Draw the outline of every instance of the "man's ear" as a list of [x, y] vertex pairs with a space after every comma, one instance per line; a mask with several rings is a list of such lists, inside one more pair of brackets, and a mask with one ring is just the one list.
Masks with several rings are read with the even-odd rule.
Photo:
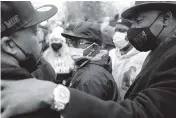
[[162, 17], [163, 15], [163, 26], [166, 26], [164, 27], [168, 26], [172, 19], [172, 13], [170, 11], [166, 11], [168, 12], [163, 13]]
[[1, 38], [1, 47], [2, 51], [3, 51], [11, 55], [15, 55], [17, 52], [17, 48], [13, 41], [8, 37], [4, 36], [6, 37]]

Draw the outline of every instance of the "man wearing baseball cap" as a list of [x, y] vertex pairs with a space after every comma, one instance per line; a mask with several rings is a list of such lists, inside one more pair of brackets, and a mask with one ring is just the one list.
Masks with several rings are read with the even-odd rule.
[[[112, 74], [119, 88], [121, 97], [123, 99], [125, 94], [132, 82], [140, 71], [143, 63], [145, 59], [148, 54], [147, 52], [141, 52], [135, 49], [129, 41], [128, 42], [127, 36], [127, 32], [130, 27], [131, 27], [132, 23], [125, 19], [121, 18], [116, 24], [116, 26], [115, 33], [113, 37], [113, 41], [116, 47], [116, 48], [110, 51], [109, 53], [111, 57], [112, 61]], [[134, 70], [136, 71], [131, 71]], [[134, 68], [136, 69], [133, 69]]]
[[[55, 108], [61, 112], [64, 118], [126, 118], [176, 118], [175, 108], [176, 110], [176, 62], [175, 64], [176, 56], [176, 18], [176, 2], [166, 2], [162, 1], [152, 2], [143, 2], [145, 1], [139, 3], [122, 13], [122, 17], [133, 21], [133, 23], [127, 34], [127, 37], [134, 47], [140, 51], [151, 51], [148, 58], [146, 59], [145, 64], [143, 68], [136, 78], [135, 82], [132, 85], [127, 92], [125, 96], [125, 100], [118, 103], [110, 101], [103, 101], [92, 96], [90, 96], [80, 91], [77, 91], [73, 89], [68, 89], [58, 86], [58, 89], [54, 89], [54, 84], [52, 87], [45, 84], [49, 82], [43, 83], [35, 80], [35, 84], [40, 83], [40, 86], [42, 86], [46, 89], [53, 87], [54, 91], [54, 98], [50, 93], [52, 93], [52, 89], [49, 93], [43, 92], [39, 94], [45, 94], [45, 98], [49, 99], [43, 103], [53, 103], [48, 101], [54, 100], [57, 104]], [[12, 83], [4, 82], [9, 85], [18, 86], [22, 81], [18, 83]], [[37, 92], [31, 92], [23, 86], [23, 89], [28, 90], [31, 96]], [[23, 105], [18, 104], [13, 110]], [[36, 106], [33, 106], [33, 110], [36, 109], [40, 109]], [[66, 94], [65, 97], [62, 93], [63, 89]], [[28, 104], [29, 99], [24, 102]], [[38, 97], [35, 101], [40, 100]], [[23, 80], [30, 82], [29, 78], [28, 80]], [[37, 98], [33, 96], [31, 99]], [[35, 89], [39, 88], [36, 85]], [[26, 98], [25, 95], [21, 97]], [[32, 91], [34, 88], [31, 88]], [[27, 111], [22, 112], [26, 113]]]
[[[4, 1], [2, 2], [1, 3], [1, 76], [2, 80], [12, 80], [16, 81], [22, 79], [32, 78], [34, 77], [38, 79], [44, 80], [48, 80], [54, 82], [55, 80], [55, 75], [54, 71], [50, 65], [42, 58], [41, 57], [41, 46], [38, 39], [37, 32], [37, 24], [53, 16], [57, 12], [57, 8], [55, 6], [51, 5], [46, 5], [35, 10], [30, 1]], [[42, 112], [41, 114], [39, 113], [24, 116], [27, 117], [32, 117], [32, 118], [37, 116], [40, 117], [48, 117], [51, 115], [47, 112]], [[5, 102], [3, 98], [2, 99], [2, 104], [1, 108], [4, 110], [0, 110], [4, 113], [11, 114], [6, 112], [7, 107], [4, 107]], [[2, 95], [3, 97], [3, 93], [7, 93], [4, 88], [4, 90], [2, 90]], [[46, 8], [48, 8], [48, 11], [46, 11]], [[21, 100], [19, 95], [19, 100]], [[23, 93], [20, 94], [23, 95]], [[9, 101], [8, 104], [10, 104]]]
[[[73, 88], [80, 90], [95, 96], [103, 100], [110, 100], [117, 101], [118, 97], [118, 89], [113, 77], [111, 74], [111, 62], [109, 57], [107, 53], [103, 54], [105, 52], [101, 51], [100, 50], [103, 41], [102, 40], [102, 34], [100, 30], [99, 25], [95, 23], [85, 21], [87, 22], [82, 22], [80, 23], [74, 28], [73, 33], [62, 33], [62, 35], [66, 38], [69, 45], [71, 49], [70, 52], [72, 56], [75, 61], [77, 67], [76, 68], [72, 77], [71, 84], [70, 82], [70, 87]], [[102, 57], [95, 59], [98, 55], [101, 55], [102, 53], [103, 55]]]

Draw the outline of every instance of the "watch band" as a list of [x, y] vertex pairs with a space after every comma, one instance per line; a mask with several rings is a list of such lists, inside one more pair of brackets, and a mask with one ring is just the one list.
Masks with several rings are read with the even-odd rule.
[[70, 92], [67, 87], [64, 86], [59, 84], [54, 90], [53, 92], [54, 100], [52, 105], [51, 108], [57, 111], [59, 111], [59, 112], [64, 110], [66, 105], [69, 103], [70, 97]]
[[51, 109], [53, 109], [59, 112], [65, 109], [66, 104], [60, 103], [58, 102], [57, 104], [54, 100], [54, 102], [51, 107]]

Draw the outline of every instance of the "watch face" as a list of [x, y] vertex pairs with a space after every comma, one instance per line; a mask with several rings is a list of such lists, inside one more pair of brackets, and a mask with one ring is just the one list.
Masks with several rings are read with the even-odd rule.
[[69, 102], [70, 96], [70, 92], [67, 87], [66, 87], [62, 85], [58, 85], [54, 90], [53, 95], [54, 93], [55, 102], [58, 102], [66, 104]]

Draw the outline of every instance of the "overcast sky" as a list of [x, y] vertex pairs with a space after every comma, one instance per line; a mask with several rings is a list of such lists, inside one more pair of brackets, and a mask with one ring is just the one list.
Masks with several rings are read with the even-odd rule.
[[[32, 0], [32, 4], [37, 7], [38, 6], [46, 4], [53, 4], [57, 6], [59, 10], [62, 10], [63, 6], [63, 3], [66, 1], [52, 0], [46, 0], [48, 1], [44, 0], [46, 1], [38, 0]], [[115, 4], [119, 12], [121, 12], [125, 9], [133, 5], [134, 5], [134, 1], [130, 0], [120, 0], [116, 1], [112, 1], [116, 3]]]

